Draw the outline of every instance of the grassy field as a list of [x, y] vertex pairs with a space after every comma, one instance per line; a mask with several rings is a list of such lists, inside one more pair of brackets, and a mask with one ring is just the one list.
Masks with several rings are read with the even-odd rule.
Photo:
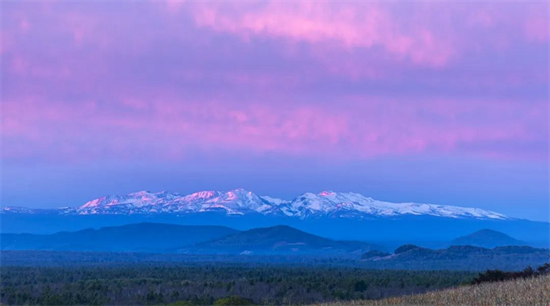
[[327, 306], [345, 305], [348, 306], [371, 305], [550, 305], [550, 275], [528, 279], [519, 279], [510, 281], [490, 283], [486, 283], [479, 285], [464, 286], [452, 289], [443, 290], [419, 295], [412, 295], [373, 301], [364, 300], [358, 301], [329, 303], [322, 305]]

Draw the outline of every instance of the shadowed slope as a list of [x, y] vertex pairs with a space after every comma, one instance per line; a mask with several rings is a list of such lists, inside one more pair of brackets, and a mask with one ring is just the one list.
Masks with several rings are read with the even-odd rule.
[[511, 237], [501, 232], [493, 230], [487, 229], [483, 229], [466, 236], [460, 237], [456, 239], [451, 242], [452, 245], [469, 245], [482, 247], [487, 248], [492, 248], [500, 246], [513, 246], [526, 245], [526, 243]]
[[137, 252], [141, 251], [150, 252], [163, 252], [189, 245], [210, 240], [236, 233], [239, 231], [227, 227], [219, 226], [186, 226], [170, 224], [148, 223], [139, 223], [121, 226], [105, 227], [98, 229], [87, 229], [74, 232], [60, 232], [49, 235], [23, 234], [1, 234], [1, 250], [51, 250], [84, 251]]
[[199, 253], [232, 253], [255, 254], [262, 254], [271, 253], [275, 254], [288, 253], [308, 253], [315, 254], [338, 253], [358, 253], [370, 250], [375, 246], [364, 242], [354, 241], [338, 241], [325, 238], [304, 232], [288, 226], [280, 225], [266, 228], [258, 228], [245, 231], [210, 242], [200, 244], [188, 251]]

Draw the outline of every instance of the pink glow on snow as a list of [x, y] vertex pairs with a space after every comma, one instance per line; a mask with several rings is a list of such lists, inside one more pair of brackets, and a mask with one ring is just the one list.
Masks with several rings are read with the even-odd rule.
[[203, 191], [195, 193], [186, 196], [186, 200], [187, 200], [208, 199], [216, 196], [218, 194], [214, 191]]

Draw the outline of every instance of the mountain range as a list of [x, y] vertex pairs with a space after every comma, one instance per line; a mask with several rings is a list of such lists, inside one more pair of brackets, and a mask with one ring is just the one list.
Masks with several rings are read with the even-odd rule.
[[267, 196], [259, 196], [250, 191], [242, 189], [237, 189], [226, 192], [212, 191], [203, 191], [185, 195], [176, 193], [140, 191], [126, 195], [114, 195], [101, 197], [87, 202], [81, 206], [52, 209], [34, 209], [22, 207], [5, 207], [2, 211], [6, 213], [50, 213], [83, 215], [98, 214], [121, 214], [125, 215], [136, 214], [186, 214], [210, 212], [220, 212], [230, 215], [237, 215], [256, 214], [294, 217], [302, 219], [325, 216], [347, 218], [393, 217], [403, 215], [419, 215], [452, 218], [467, 218], [504, 220], [510, 218], [502, 214], [482, 209], [443, 205], [411, 203], [395, 203], [376, 200], [357, 193], [324, 191], [318, 194], [310, 193], [305, 193], [289, 201]]
[[[0, 233], [0, 246], [2, 250], [37, 250], [60, 251], [127, 252], [173, 253], [196, 254], [252, 254], [256, 255], [305, 254], [319, 255], [334, 254], [364, 254], [373, 257], [386, 257], [388, 247], [360, 241], [336, 240], [314, 235], [286, 225], [257, 228], [242, 231], [222, 226], [197, 226], [141, 222], [143, 223], [104, 227], [97, 229], [87, 229], [70, 232], [60, 232], [48, 235]], [[518, 245], [522, 242], [500, 232], [485, 229], [456, 239], [447, 244], [452, 247], [472, 243], [472, 246], [489, 248]], [[401, 246], [394, 251], [396, 255], [415, 248], [424, 249], [411, 244]]]
[[383, 249], [382, 247], [358, 241], [338, 241], [307, 233], [291, 227], [284, 225], [240, 231], [226, 227], [218, 226], [188, 226], [169, 224], [147, 223], [137, 223], [128, 225], [95, 229], [88, 229], [72, 232], [61, 232], [48, 235], [26, 234], [0, 234], [0, 246], [3, 251], [8, 250], [76, 251], [112, 252], [184, 253], [189, 254], [266, 254], [270, 255], [293, 254], [300, 254], [323, 255], [340, 253], [349, 254], [359, 254], [376, 248]]
[[370, 241], [377, 244], [397, 246], [408, 242], [427, 247], [445, 247], [450, 240], [483, 229], [501, 231], [536, 247], [548, 247], [550, 243], [550, 222], [538, 222], [515, 218], [499, 213], [482, 209], [443, 205], [412, 203], [394, 203], [376, 200], [357, 193], [324, 191], [319, 193], [305, 193], [291, 200], [285, 200], [267, 196], [261, 196], [243, 189], [236, 189], [227, 192], [205, 191], [184, 195], [178, 193], [141, 191], [120, 196], [105, 196], [87, 202], [80, 206], [49, 209], [38, 209], [8, 206], [0, 210], [0, 232], [5, 233], [19, 233], [50, 234], [62, 231], [73, 231], [146, 222], [151, 223], [165, 223], [185, 225], [216, 225], [230, 227], [241, 231], [278, 225], [286, 225], [316, 235], [336, 240], [349, 240]]
[[[500, 246], [493, 248], [485, 248], [467, 245], [463, 246], [452, 245], [446, 248], [432, 249], [410, 244], [402, 245], [390, 253], [387, 247], [360, 241], [335, 240], [308, 233], [285, 225], [258, 228], [242, 231], [220, 226], [186, 226], [170, 224], [146, 223], [140, 223], [121, 226], [57, 233], [48, 235], [26, 234], [0, 234], [0, 246], [3, 258], [21, 255], [18, 262], [23, 263], [50, 256], [69, 259], [78, 252], [93, 254], [96, 262], [100, 257], [107, 262], [134, 262], [147, 259], [159, 262], [201, 261], [232, 262], [279, 262], [279, 261], [340, 264], [380, 269], [438, 269], [481, 270], [489, 268], [500, 268], [513, 269], [539, 265], [548, 259], [548, 249], [541, 249], [524, 246]], [[482, 231], [468, 236], [481, 237], [475, 241], [488, 242], [493, 235], [507, 236], [501, 233], [492, 233], [488, 236]]]

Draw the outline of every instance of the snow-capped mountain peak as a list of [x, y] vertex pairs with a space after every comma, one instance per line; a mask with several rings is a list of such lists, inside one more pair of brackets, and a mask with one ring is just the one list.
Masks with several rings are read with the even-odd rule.
[[336, 194], [332, 191], [323, 191], [318, 194], [320, 196], [330, 196]]
[[98, 209], [106, 207], [119, 206], [124, 206], [141, 207], [146, 206], [155, 205], [162, 201], [166, 199], [177, 197], [177, 194], [172, 194], [165, 192], [160, 192], [154, 193], [147, 191], [139, 191], [123, 196], [115, 195], [111, 195], [98, 198], [88, 202], [78, 208], [81, 209]]
[[[230, 215], [238, 215], [255, 214], [285, 216], [301, 218], [318, 217], [364, 218], [383, 217], [395, 217], [405, 215], [424, 215], [449, 218], [510, 219], [505, 215], [483, 209], [431, 204], [409, 203], [395, 203], [376, 200], [358, 193], [346, 192], [323, 191], [318, 194], [307, 192], [289, 201], [268, 196], [259, 196], [248, 190], [238, 188], [227, 192], [213, 191], [201, 191], [186, 195], [164, 191], [160, 192], [139, 191], [123, 195], [114, 195], [101, 197], [90, 201], [79, 207], [58, 209], [58, 212], [66, 214], [151, 214], [158, 213], [181, 214], [213, 212], [220, 212]], [[32, 209], [5, 207], [2, 212], [13, 212], [32, 213]]]

